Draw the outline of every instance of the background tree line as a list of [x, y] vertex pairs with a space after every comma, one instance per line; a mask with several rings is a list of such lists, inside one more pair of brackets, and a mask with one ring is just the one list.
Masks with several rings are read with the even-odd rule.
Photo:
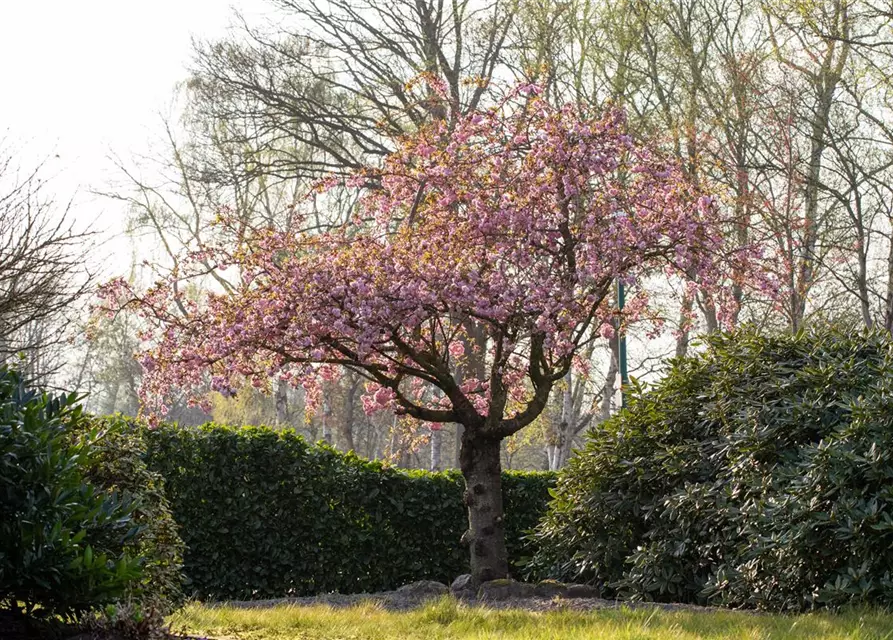
[[[244, 226], [226, 231], [237, 245], [256, 226], [288, 227], [290, 215], [315, 181], [334, 173], [345, 175], [392, 152], [389, 140], [436, 118], [450, 122], [469, 110], [495, 103], [509, 82], [528, 81], [542, 84], [551, 102], [623, 106], [634, 136], [655, 140], [681, 163], [689, 177], [719, 197], [727, 236], [739, 246], [756, 244], [771, 272], [763, 294], [745, 294], [732, 273], [726, 289], [738, 304], [735, 313], [723, 317], [717, 300], [690, 293], [674, 281], [646, 284], [660, 292], [665, 337], [652, 340], [646, 328], [629, 327], [631, 374], [648, 379], [668, 355], [686, 355], [695, 336], [747, 322], [772, 330], [796, 330], [814, 321], [830, 321], [893, 329], [893, 181], [893, 129], [889, 123], [893, 67], [893, 9], [867, 1], [709, 0], [568, 0], [397, 0], [383, 5], [369, 0], [271, 1], [267, 23], [236, 17], [227, 39], [196, 42], [190, 77], [180, 86], [157, 156], [118, 161], [122, 182], [105, 190], [127, 204], [138, 252], [131, 278], [146, 279], [175, 268], [182, 248], [199, 248], [222, 231], [212, 224], [222, 208], [236, 212]], [[456, 465], [456, 427], [435, 431], [407, 421], [362, 412], [362, 379], [349, 373], [323, 390], [323, 410], [305, 416], [303, 392], [279, 383], [268, 398], [249, 388], [215, 405], [212, 417], [225, 422], [287, 425], [370, 457], [394, 456], [401, 465], [439, 468]], [[592, 349], [564, 381], [535, 428], [507, 446], [504, 455], [507, 466], [560, 468], [581, 432], [616, 410], [617, 333], [606, 347]], [[135, 413], [141, 367], [131, 358], [139, 325], [123, 315], [97, 328], [79, 369], [79, 382], [93, 391], [97, 411]], [[314, 199], [309, 224], [293, 233], [314, 233], [342, 223], [355, 201], [347, 192], [330, 191]], [[206, 286], [226, 290], [240, 274], [213, 270], [209, 262]], [[418, 76], [432, 73], [445, 81], [448, 100], [438, 100]], [[183, 406], [172, 417], [200, 423], [209, 416]]]

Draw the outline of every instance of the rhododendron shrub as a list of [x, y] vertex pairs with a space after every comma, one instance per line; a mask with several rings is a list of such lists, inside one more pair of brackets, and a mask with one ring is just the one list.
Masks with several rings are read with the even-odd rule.
[[[105, 287], [111, 309], [132, 303], [157, 328], [145, 337], [143, 399], [152, 412], [161, 412], [172, 392], [190, 392], [199, 403], [208, 388], [228, 395], [248, 382], [264, 389], [276, 378], [306, 387], [309, 404], [318, 401], [320, 380], [334, 378], [343, 366], [361, 373], [368, 381], [364, 406], [367, 411], [390, 410], [433, 424], [456, 423], [463, 425], [460, 461], [469, 516], [468, 542], [474, 578], [481, 581], [508, 575], [500, 478], [500, 442], [531, 423], [544, 409], [553, 386], [564, 377], [582, 348], [605, 335], [617, 316], [610, 296], [615, 279], [674, 274], [703, 288], [723, 277], [715, 257], [721, 253], [713, 203], [683, 179], [679, 170], [627, 136], [622, 112], [610, 110], [595, 116], [572, 106], [554, 108], [538, 97], [536, 87], [520, 87], [501, 105], [447, 122], [437, 122], [404, 139], [380, 168], [359, 173], [348, 186], [363, 191], [349, 225], [309, 236], [258, 228], [245, 245], [202, 248], [201, 259], [242, 273], [240, 286], [230, 293], [207, 293], [201, 301], [184, 301], [178, 281], [202, 272], [199, 260], [192, 274], [187, 259], [175, 275], [139, 295], [120, 282]], [[650, 313], [644, 292], [626, 303], [627, 321]], [[221, 225], [240, 225], [223, 213]]]

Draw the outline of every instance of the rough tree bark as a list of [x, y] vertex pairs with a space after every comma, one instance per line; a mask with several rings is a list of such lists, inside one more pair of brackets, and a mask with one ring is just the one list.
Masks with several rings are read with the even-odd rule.
[[474, 430], [466, 427], [463, 432], [460, 456], [460, 465], [466, 486], [464, 501], [468, 511], [469, 528], [463, 537], [463, 542], [469, 546], [472, 574], [478, 582], [508, 577], [508, 557], [504, 533], [502, 488], [501, 481], [500, 438], [476, 434]]

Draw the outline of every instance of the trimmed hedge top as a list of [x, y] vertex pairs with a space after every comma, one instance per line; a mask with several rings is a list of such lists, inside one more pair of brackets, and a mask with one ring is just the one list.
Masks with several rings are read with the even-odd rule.
[[[447, 581], [468, 570], [467, 550], [459, 543], [468, 521], [462, 501], [463, 479], [457, 471], [438, 473], [398, 470], [323, 446], [311, 445], [293, 431], [256, 427], [229, 427], [211, 424], [196, 428], [166, 426], [146, 432], [149, 466], [165, 477], [166, 490], [185, 545], [184, 568], [188, 586], [198, 597], [214, 599], [246, 599], [331, 592], [352, 593], [387, 590], [420, 579]], [[523, 539], [524, 532], [533, 528], [545, 510], [554, 473], [506, 472], [503, 477], [509, 557], [517, 561], [534, 551]]]

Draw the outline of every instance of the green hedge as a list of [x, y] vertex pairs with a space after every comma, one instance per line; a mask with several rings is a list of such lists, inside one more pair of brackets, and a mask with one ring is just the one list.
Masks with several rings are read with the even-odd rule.
[[[199, 428], [163, 427], [147, 432], [149, 466], [163, 474], [172, 509], [186, 547], [184, 570], [189, 588], [197, 597], [213, 599], [245, 599], [330, 592], [352, 593], [385, 590], [419, 579], [447, 581], [468, 570], [467, 551], [459, 542], [467, 524], [462, 499], [463, 482], [459, 472], [434, 473], [398, 470], [323, 446], [311, 445], [293, 432], [257, 427], [235, 428], [210, 424]], [[504, 476], [507, 539], [511, 559], [520, 560], [534, 551], [524, 539], [524, 532], [533, 528], [545, 511], [554, 474], [507, 472]]]

